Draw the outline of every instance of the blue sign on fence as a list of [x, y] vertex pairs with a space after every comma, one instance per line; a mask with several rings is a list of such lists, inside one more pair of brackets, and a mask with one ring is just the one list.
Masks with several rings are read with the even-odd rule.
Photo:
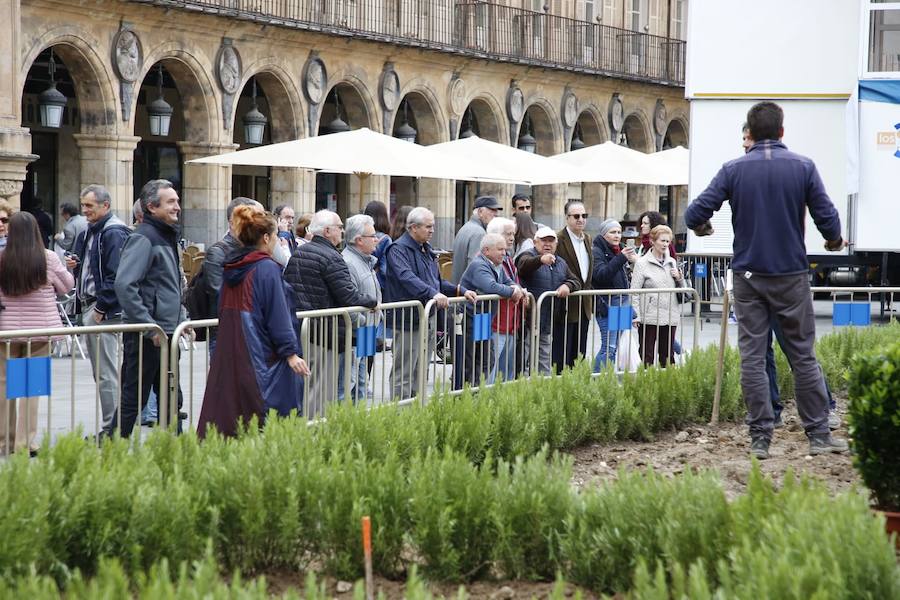
[[49, 357], [33, 357], [31, 358], [19, 358], [7, 360], [7, 373], [6, 400], [12, 399], [51, 395], [51, 365]]
[[492, 313], [475, 313], [473, 319], [473, 324], [472, 333], [474, 342], [479, 342], [489, 340], [491, 339], [491, 329]]
[[868, 326], [871, 322], [871, 307], [869, 303], [837, 302], [833, 302], [833, 326]]
[[694, 277], [700, 279], [707, 277], [707, 263], [695, 263], [693, 271], [694, 271]]
[[611, 332], [631, 330], [633, 318], [633, 309], [631, 305], [625, 305], [623, 306], [610, 306], [608, 316], [608, 327]]
[[362, 358], [376, 355], [376, 349], [377, 327], [373, 325], [357, 328], [357, 341], [355, 354], [357, 358]]

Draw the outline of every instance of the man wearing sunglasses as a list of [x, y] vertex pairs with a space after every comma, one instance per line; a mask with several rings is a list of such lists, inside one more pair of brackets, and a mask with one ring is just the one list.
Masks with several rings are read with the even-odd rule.
[[[588, 215], [584, 205], [579, 201], [568, 201], [565, 207], [566, 225], [557, 235], [559, 241], [556, 254], [565, 260], [575, 275], [582, 290], [591, 289], [591, 275], [593, 270], [592, 243], [590, 236], [585, 231]], [[561, 371], [563, 366], [572, 366], [577, 358], [585, 353], [588, 333], [593, 316], [591, 297], [586, 296], [569, 299], [565, 328], [555, 328], [552, 353], [557, 372]]]

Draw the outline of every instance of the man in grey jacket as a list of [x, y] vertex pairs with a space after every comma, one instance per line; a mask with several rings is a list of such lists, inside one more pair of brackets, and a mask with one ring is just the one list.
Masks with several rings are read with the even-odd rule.
[[[381, 287], [374, 269], [377, 260], [373, 254], [377, 245], [377, 237], [374, 226], [374, 219], [370, 216], [361, 214], [350, 217], [346, 222], [345, 231], [346, 246], [342, 252], [342, 256], [348, 267], [351, 280], [361, 299], [367, 304], [373, 302], [378, 306], [382, 301]], [[354, 368], [351, 374], [351, 397], [355, 404], [361, 397], [369, 399], [374, 396], [368, 386], [367, 368], [368, 360], [353, 355]], [[377, 313], [374, 318], [367, 313], [356, 314], [356, 327], [373, 326], [378, 324]], [[338, 398], [344, 400], [344, 360], [339, 364], [338, 385]], [[354, 337], [357, 347], [361, 342], [354, 331]]]
[[461, 227], [453, 243], [453, 256], [451, 280], [452, 284], [459, 284], [465, 270], [472, 261], [480, 252], [480, 243], [486, 232], [487, 225], [497, 214], [503, 208], [494, 196], [483, 196], [476, 199], [473, 214], [469, 221]]
[[[183, 279], [178, 242], [179, 233], [178, 226], [180, 212], [179, 197], [170, 181], [160, 179], [148, 181], [141, 191], [140, 198], [144, 216], [143, 221], [129, 238], [122, 252], [115, 284], [115, 290], [121, 306], [125, 323], [156, 323], [170, 337], [181, 322], [186, 319], [186, 312], [182, 304]], [[160, 398], [160, 352], [167, 351], [164, 340], [156, 333], [124, 333], [124, 354], [122, 378], [120, 434], [125, 438], [131, 435], [140, 407], [147, 402], [152, 386]], [[182, 405], [182, 395], [178, 390], [178, 407]], [[165, 410], [160, 406], [160, 419]], [[181, 431], [180, 417], [177, 430]]]
[[80, 211], [76, 205], [69, 203], [63, 203], [60, 208], [60, 213], [65, 223], [63, 227], [63, 231], [55, 235], [54, 238], [61, 248], [67, 252], [72, 251], [78, 235], [88, 228], [88, 223], [86, 217], [82, 215]]

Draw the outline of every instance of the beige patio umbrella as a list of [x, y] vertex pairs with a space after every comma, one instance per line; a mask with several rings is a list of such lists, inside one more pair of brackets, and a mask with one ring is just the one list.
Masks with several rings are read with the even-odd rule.
[[350, 131], [305, 138], [192, 160], [187, 162], [198, 164], [242, 165], [303, 168], [332, 173], [353, 174], [360, 178], [360, 198], [364, 198], [366, 182], [370, 175], [402, 176], [501, 182], [506, 183], [522, 183], [510, 179], [505, 172], [464, 157], [433, 152], [427, 147], [408, 142], [364, 128]]
[[688, 150], [682, 146], [678, 146], [673, 148], [647, 155], [647, 162], [651, 164], [659, 177], [658, 181], [659, 185], [677, 186], [680, 185], [688, 185], [689, 175], [689, 158], [690, 154]]

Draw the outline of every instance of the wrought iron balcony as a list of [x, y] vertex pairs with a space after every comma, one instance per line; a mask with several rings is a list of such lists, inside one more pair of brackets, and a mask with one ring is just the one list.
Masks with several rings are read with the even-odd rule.
[[685, 58], [685, 42], [623, 29], [475, 0], [132, 0], [130, 1], [208, 13], [280, 26], [427, 48], [486, 59], [680, 86], [684, 84]]

